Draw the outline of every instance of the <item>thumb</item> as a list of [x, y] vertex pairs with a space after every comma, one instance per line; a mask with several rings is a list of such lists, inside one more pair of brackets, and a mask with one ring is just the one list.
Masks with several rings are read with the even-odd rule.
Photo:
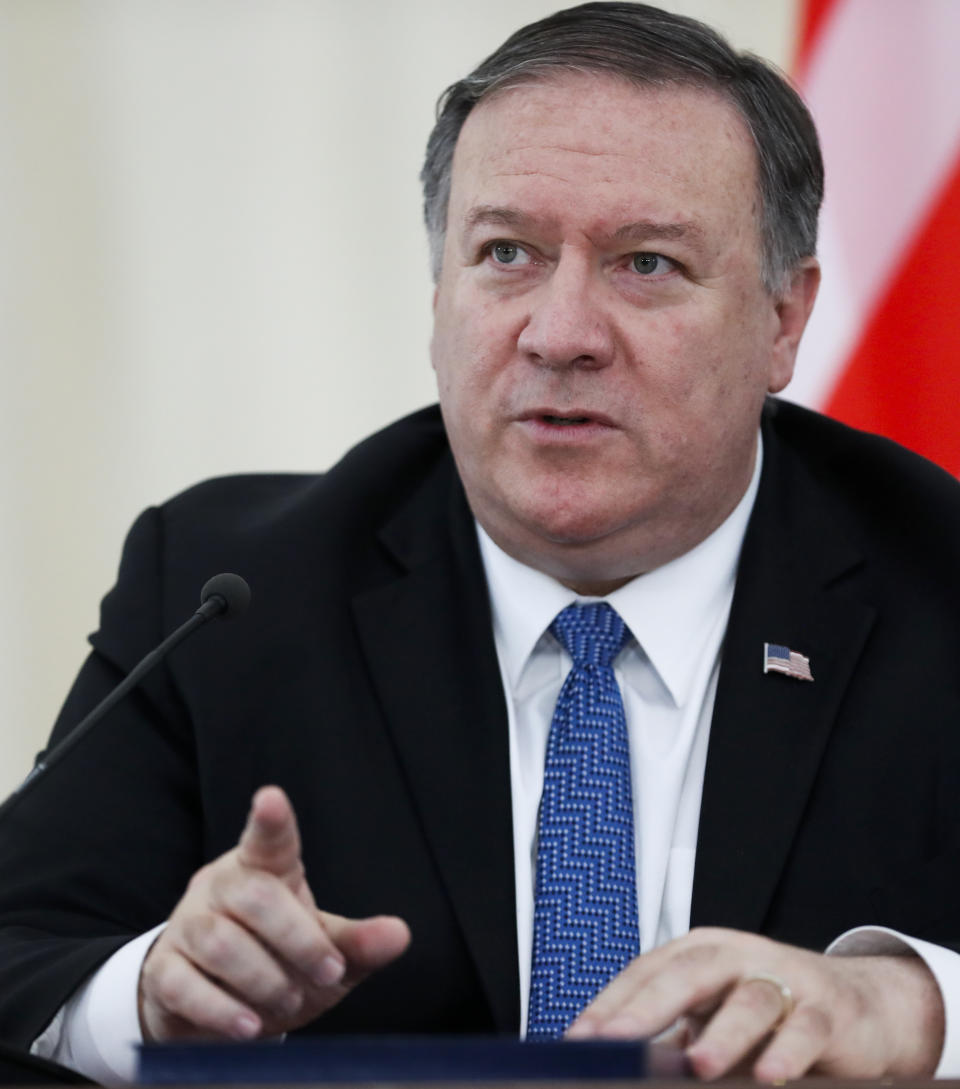
[[378, 916], [362, 919], [351, 919], [320, 910], [319, 916], [326, 932], [347, 960], [347, 972], [343, 982], [349, 987], [356, 985], [372, 973], [392, 962], [406, 950], [412, 940], [409, 928], [404, 920], [393, 916]]
[[300, 837], [296, 819], [291, 803], [282, 789], [275, 786], [265, 786], [258, 790], [253, 798], [247, 821], [238, 844], [238, 859], [242, 865], [269, 872], [292, 886], [303, 877]]

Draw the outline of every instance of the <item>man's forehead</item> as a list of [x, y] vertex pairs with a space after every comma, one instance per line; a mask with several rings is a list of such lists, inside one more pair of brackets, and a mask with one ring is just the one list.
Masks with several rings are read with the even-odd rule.
[[467, 115], [456, 148], [482, 130], [485, 142], [496, 147], [496, 135], [535, 138], [544, 131], [557, 136], [561, 145], [573, 139], [571, 128], [581, 116], [590, 118], [591, 130], [576, 134], [576, 142], [589, 154], [594, 144], [602, 146], [606, 137], [622, 133], [624, 124], [640, 133], [653, 116], [675, 118], [673, 137], [680, 140], [693, 118], [702, 118], [707, 128], [724, 130], [732, 139], [753, 145], [745, 122], [735, 104], [713, 88], [677, 82], [646, 84], [612, 73], [557, 70], [489, 92]]
[[[623, 240], [655, 231], [665, 237], [691, 233], [698, 218], [691, 210], [705, 211], [716, 200], [754, 212], [756, 189], [756, 156], [747, 126], [733, 106], [714, 92], [684, 85], [639, 86], [617, 77], [567, 73], [500, 90], [478, 104], [465, 123], [454, 156], [450, 228], [467, 231], [478, 225], [520, 226], [532, 210], [514, 196], [524, 193], [535, 206], [538, 194], [547, 190], [562, 197], [586, 189], [608, 208], [604, 226], [609, 233], [617, 232]], [[677, 209], [666, 209], [662, 198], [669, 194]]]

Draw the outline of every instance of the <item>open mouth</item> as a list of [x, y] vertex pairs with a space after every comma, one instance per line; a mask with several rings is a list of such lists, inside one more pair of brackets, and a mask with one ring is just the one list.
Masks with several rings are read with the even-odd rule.
[[585, 424], [590, 422], [590, 418], [583, 416], [570, 417], [551, 415], [546, 414], [540, 417], [546, 423], [559, 426], [571, 426]]
[[604, 414], [591, 411], [586, 413], [577, 406], [570, 406], [569, 411], [564, 411], [557, 406], [539, 406], [530, 409], [520, 415], [518, 421], [534, 427], [534, 434], [538, 428], [540, 437], [549, 441], [560, 441], [559, 432], [565, 430], [571, 432], [571, 439], [577, 432], [585, 438], [589, 436], [595, 437], [616, 427], [613, 421]]

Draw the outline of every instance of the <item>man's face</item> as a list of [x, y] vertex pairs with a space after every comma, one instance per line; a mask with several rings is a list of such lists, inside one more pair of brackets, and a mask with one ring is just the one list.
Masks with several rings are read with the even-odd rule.
[[782, 389], [791, 376], [796, 346], [814, 296], [818, 271], [811, 260], [780, 302], [762, 287], [755, 154], [746, 127], [732, 107], [710, 93], [688, 88], [639, 89], [612, 78], [566, 74], [493, 95], [470, 113], [457, 143], [442, 272], [436, 291], [432, 357], [451, 446], [473, 511], [492, 538], [511, 555], [584, 591], [601, 592], [690, 550], [723, 521], [744, 493], [753, 468], [759, 417], [765, 393]]

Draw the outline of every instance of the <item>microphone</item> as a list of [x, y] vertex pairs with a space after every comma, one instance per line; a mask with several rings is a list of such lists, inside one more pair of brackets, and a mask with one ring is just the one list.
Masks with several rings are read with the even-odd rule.
[[249, 585], [241, 576], [231, 573], [221, 573], [208, 580], [201, 590], [201, 607], [198, 613], [203, 612], [207, 618], [219, 615], [220, 619], [226, 620], [238, 618], [248, 609], [251, 598], [251, 591]]
[[191, 617], [144, 657], [114, 689], [82, 719], [69, 735], [47, 753], [41, 754], [33, 768], [21, 784], [0, 806], [0, 819], [46, 771], [61, 760], [130, 690], [172, 650], [212, 618], [217, 617], [226, 620], [241, 617], [248, 607], [251, 599], [250, 587], [241, 576], [230, 573], [221, 573], [208, 580], [201, 589], [201, 605]]

